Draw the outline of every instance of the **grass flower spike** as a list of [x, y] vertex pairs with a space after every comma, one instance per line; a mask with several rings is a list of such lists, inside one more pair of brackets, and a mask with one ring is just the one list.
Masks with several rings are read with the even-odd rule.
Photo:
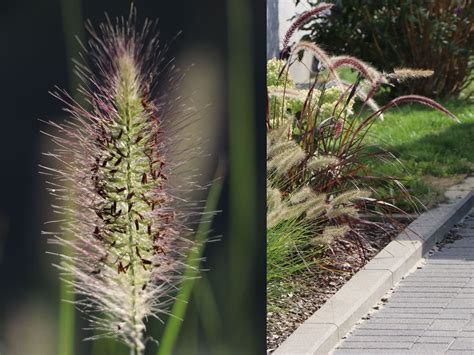
[[[196, 212], [196, 205], [179, 196], [186, 186], [181, 176], [176, 177], [177, 164], [173, 163], [172, 149], [173, 133], [192, 114], [182, 109], [180, 101], [172, 98], [172, 88], [161, 94], [159, 83], [169, 84], [179, 80], [172, 66], [168, 67], [175, 77], [163, 78], [165, 48], [159, 46], [155, 22], [146, 21], [143, 28], [137, 29], [135, 23], [136, 14], [133, 8], [128, 20], [118, 19], [114, 24], [108, 19], [97, 34], [89, 25], [91, 37], [87, 50], [91, 68], [78, 64], [77, 70], [86, 87], [82, 88], [89, 110], [78, 104], [63, 90], [53, 94], [66, 104], [70, 119], [61, 125], [50, 122], [58, 131], [52, 138], [57, 147], [54, 152], [46, 154], [60, 160], [64, 170], [42, 167], [53, 177], [50, 182], [52, 194], [61, 200], [69, 200], [71, 220], [63, 221], [61, 227], [62, 233], [56, 233], [55, 241], [72, 249], [74, 255], [62, 257], [60, 270], [74, 278], [74, 289], [79, 296], [78, 305], [89, 317], [96, 337], [113, 337], [129, 345], [132, 354], [143, 354], [145, 347], [145, 319], [167, 313], [176, 286], [181, 280], [179, 275], [183, 267], [183, 258], [192, 246], [189, 237], [188, 217]], [[66, 207], [54, 206], [57, 213], [66, 214]], [[178, 179], [180, 186], [173, 184]]]
[[310, 10], [305, 12], [295, 19], [295, 20], [287, 31], [284, 37], [282, 44], [283, 53], [288, 53], [288, 48], [291, 38], [296, 31], [313, 17], [318, 14], [333, 7], [333, 4], [325, 3], [321, 3], [317, 5], [317, 6]]

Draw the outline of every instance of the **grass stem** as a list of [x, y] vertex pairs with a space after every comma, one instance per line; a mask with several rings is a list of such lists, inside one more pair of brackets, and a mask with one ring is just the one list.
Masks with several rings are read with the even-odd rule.
[[[60, 287], [59, 313], [58, 334], [58, 354], [65, 355], [74, 355], [75, 323], [75, 309], [73, 303], [75, 296], [74, 292], [67, 282], [72, 280], [72, 276], [64, 276], [69, 280], [60, 280]], [[77, 54], [79, 46], [75, 38], [75, 33], [82, 40], [84, 37], [82, 26], [82, 21], [81, 0], [61, 0], [60, 4], [64, 39], [66, 52], [68, 59]], [[68, 78], [71, 91], [78, 87], [78, 83], [69, 60], [67, 60], [68, 66]], [[65, 255], [70, 255], [73, 251], [64, 245], [62, 252]]]

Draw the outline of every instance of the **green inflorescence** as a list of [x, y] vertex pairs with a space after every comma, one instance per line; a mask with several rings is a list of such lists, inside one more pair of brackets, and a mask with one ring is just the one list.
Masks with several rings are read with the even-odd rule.
[[[97, 163], [92, 177], [95, 183], [96, 190], [103, 199], [97, 203], [96, 212], [103, 224], [95, 227], [94, 236], [108, 245], [108, 252], [100, 261], [110, 266], [114, 264], [117, 271], [115, 281], [131, 289], [130, 304], [123, 307], [132, 310], [126, 317], [131, 317], [128, 322], [135, 327], [131, 335], [131, 339], [141, 339], [144, 328], [142, 321], [143, 315], [136, 311], [145, 305], [136, 303], [145, 301], [138, 295], [146, 288], [151, 278], [152, 269], [157, 266], [157, 259], [166, 253], [166, 248], [160, 240], [164, 232], [161, 228], [161, 222], [169, 222], [173, 215], [154, 211], [162, 204], [169, 201], [169, 197], [159, 192], [166, 177], [161, 170], [166, 163], [158, 153], [159, 124], [147, 108], [146, 95], [142, 93], [137, 82], [137, 75], [132, 57], [125, 53], [118, 61], [118, 75], [116, 81], [116, 91], [114, 99], [117, 111], [113, 120], [103, 120], [100, 127], [101, 131], [97, 139], [97, 145], [105, 148], [102, 155], [96, 158]], [[136, 348], [143, 347], [140, 341]], [[162, 218], [151, 218], [157, 214]], [[96, 272], [100, 273], [100, 264]]]

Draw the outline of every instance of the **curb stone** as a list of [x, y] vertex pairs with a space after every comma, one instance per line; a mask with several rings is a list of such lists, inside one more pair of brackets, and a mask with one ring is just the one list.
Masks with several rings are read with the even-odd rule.
[[414, 221], [360, 270], [317, 311], [294, 331], [272, 354], [276, 355], [311, 355], [328, 354], [360, 319], [396, 284], [412, 269], [435, 244], [443, 239], [447, 233], [474, 205], [474, 192], [468, 192], [462, 199], [449, 204], [445, 204], [422, 214]]

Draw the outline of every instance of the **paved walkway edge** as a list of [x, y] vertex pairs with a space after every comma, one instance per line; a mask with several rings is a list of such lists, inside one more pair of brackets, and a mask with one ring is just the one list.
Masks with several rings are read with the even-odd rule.
[[455, 203], [442, 205], [421, 215], [407, 227], [363, 268], [358, 272], [316, 312], [293, 332], [275, 351], [273, 355], [313, 355], [328, 354], [360, 319], [396, 284], [407, 274], [437, 242], [441, 241], [455, 224], [474, 207], [474, 192], [470, 192], [463, 198]]

